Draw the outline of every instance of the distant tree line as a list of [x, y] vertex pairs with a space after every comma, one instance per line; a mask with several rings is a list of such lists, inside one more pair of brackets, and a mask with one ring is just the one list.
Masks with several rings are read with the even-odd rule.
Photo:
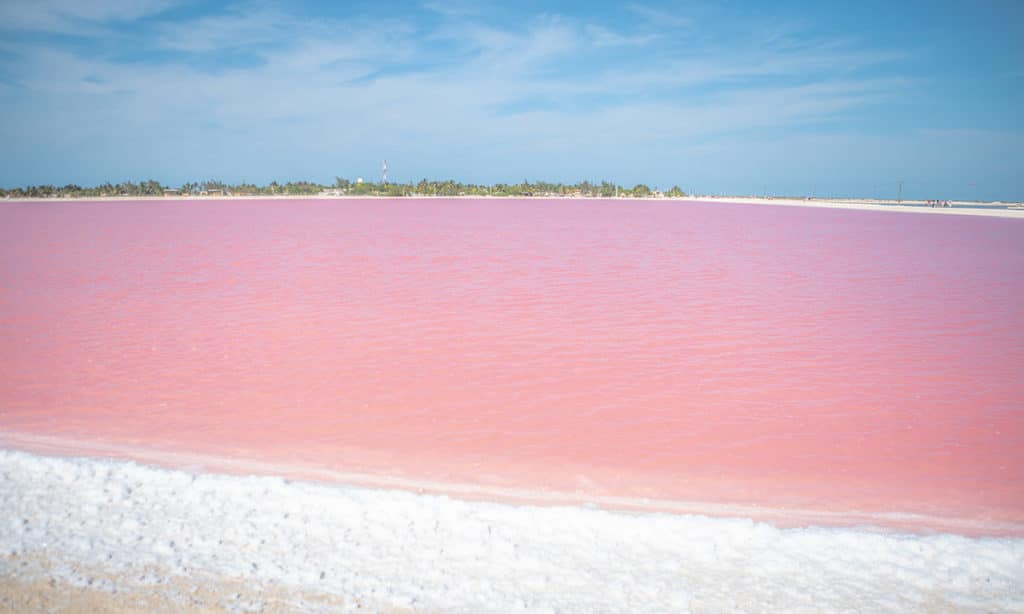
[[165, 186], [154, 180], [135, 183], [130, 181], [116, 184], [106, 183], [91, 187], [68, 184], [63, 186], [39, 185], [9, 189], [0, 188], [0, 198], [73, 198], [235, 195], [239, 196], [256, 195], [276, 196], [323, 195], [388, 196], [505, 196], [528, 197], [648, 197], [657, 196], [680, 197], [687, 195], [677, 185], [662, 194], [643, 184], [638, 184], [630, 188], [603, 181], [595, 184], [585, 180], [575, 184], [524, 181], [516, 184], [497, 183], [492, 185], [460, 183], [452, 180], [440, 181], [422, 180], [417, 183], [379, 183], [355, 181], [337, 177], [334, 184], [327, 185], [306, 181], [279, 183], [274, 181], [262, 186], [245, 182], [232, 185], [216, 180], [184, 183], [177, 187]]

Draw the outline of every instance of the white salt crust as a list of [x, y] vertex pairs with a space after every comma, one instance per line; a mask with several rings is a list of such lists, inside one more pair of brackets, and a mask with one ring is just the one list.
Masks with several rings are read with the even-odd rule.
[[[458, 500], [436, 495], [290, 481], [271, 477], [242, 477], [169, 470], [120, 461], [50, 457], [0, 449], [0, 575], [7, 578], [49, 574], [71, 584], [95, 583], [96, 590], [155, 591], [212, 578], [239, 579], [258, 593], [261, 588], [293, 593], [295, 609], [310, 609], [316, 604], [294, 595], [338, 596], [344, 609], [404, 609], [455, 612], [563, 612], [1024, 611], [1024, 538], [971, 538], [947, 534], [916, 535], [869, 529], [805, 528], [781, 529], [752, 520], [666, 514], [617, 512], [581, 507], [547, 507]], [[227, 595], [227, 607], [241, 612], [263, 606], [247, 597], [234, 602]], [[49, 560], [47, 568], [12, 561]]]

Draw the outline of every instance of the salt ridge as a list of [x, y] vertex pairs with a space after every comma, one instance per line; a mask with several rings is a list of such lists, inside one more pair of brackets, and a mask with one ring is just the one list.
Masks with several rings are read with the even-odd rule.
[[[81, 569], [102, 570], [114, 577], [117, 590], [153, 590], [153, 578], [139, 569], [160, 569], [178, 583], [211, 576], [241, 579], [254, 586], [278, 586], [301, 593], [342, 597], [346, 607], [399, 608], [461, 612], [552, 611], [572, 612], [663, 611], [883, 611], [934, 610], [1011, 611], [1024, 609], [1024, 538], [972, 538], [948, 534], [914, 535], [863, 528], [778, 528], [754, 520], [611, 511], [581, 507], [519, 506], [397, 491], [291, 481], [273, 477], [231, 476], [163, 469], [125, 461], [54, 457], [0, 450], [0, 550], [6, 557], [48, 557], [56, 570], [74, 582]], [[234, 603], [225, 595], [229, 609], [246, 609], [260, 604]], [[8, 566], [0, 567], [5, 576], [24, 572]]]

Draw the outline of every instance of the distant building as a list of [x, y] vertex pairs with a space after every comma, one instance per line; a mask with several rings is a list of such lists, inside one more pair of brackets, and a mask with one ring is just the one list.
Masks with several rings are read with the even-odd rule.
[[163, 196], [177, 196], [181, 194], [181, 190], [172, 188], [163, 188]]

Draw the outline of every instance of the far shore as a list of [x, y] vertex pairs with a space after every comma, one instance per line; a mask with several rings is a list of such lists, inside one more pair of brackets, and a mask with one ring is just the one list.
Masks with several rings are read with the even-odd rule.
[[[948, 215], [965, 215], [1024, 219], [1024, 203], [1004, 202], [950, 201], [951, 207], [928, 207], [927, 201], [917, 200], [849, 199], [751, 197], [743, 196], [625, 197], [612, 198], [541, 196], [493, 196], [481, 195], [443, 196], [415, 195], [403, 196], [346, 195], [227, 195], [182, 197], [178, 196], [136, 196], [61, 198], [0, 198], [0, 202], [101, 202], [146, 201], [185, 202], [258, 200], [433, 200], [558, 200], [631, 201], [651, 203], [662, 202], [743, 204], [788, 206]], [[994, 206], [1008, 208], [998, 209], [988, 208]]]

